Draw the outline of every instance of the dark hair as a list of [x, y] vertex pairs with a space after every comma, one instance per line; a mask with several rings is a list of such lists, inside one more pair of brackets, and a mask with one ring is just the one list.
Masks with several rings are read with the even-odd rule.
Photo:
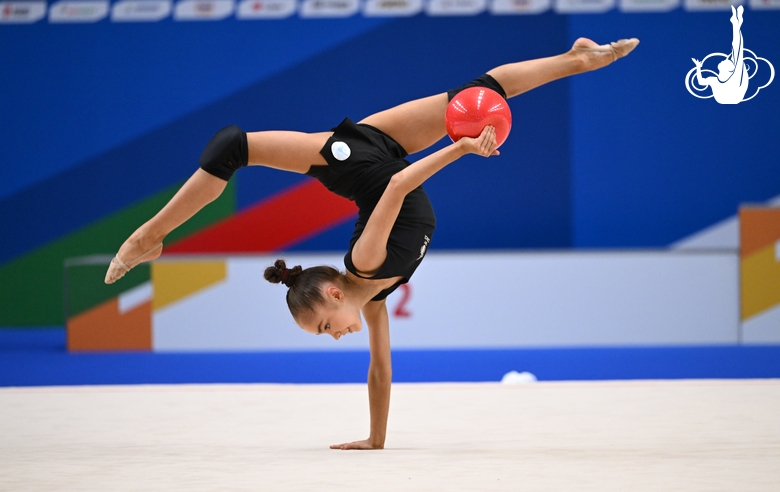
[[264, 273], [264, 278], [272, 283], [282, 283], [289, 288], [286, 297], [287, 303], [293, 318], [297, 320], [307, 313], [313, 313], [317, 307], [324, 304], [325, 298], [322, 293], [322, 285], [327, 282], [336, 282], [341, 278], [341, 274], [337, 269], [327, 266], [319, 266], [303, 269], [299, 266], [288, 269], [284, 260], [279, 259], [274, 262], [274, 266], [267, 267]]

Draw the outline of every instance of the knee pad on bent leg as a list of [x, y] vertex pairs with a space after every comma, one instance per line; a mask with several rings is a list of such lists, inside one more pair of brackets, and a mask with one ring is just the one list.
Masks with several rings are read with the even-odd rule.
[[238, 126], [232, 125], [218, 131], [209, 142], [201, 155], [199, 163], [201, 168], [210, 174], [227, 181], [237, 169], [248, 165], [248, 147], [246, 134]]
[[502, 86], [489, 74], [485, 74], [460, 87], [454, 89], [447, 92], [448, 96], [448, 100], [452, 100], [453, 97], [463, 90], [472, 87], [485, 87], [495, 91], [505, 99], [506, 99], [506, 93]]

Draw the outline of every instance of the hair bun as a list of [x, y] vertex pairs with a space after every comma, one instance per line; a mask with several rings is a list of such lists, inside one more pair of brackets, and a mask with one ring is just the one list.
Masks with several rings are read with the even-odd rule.
[[302, 266], [296, 266], [291, 269], [288, 269], [284, 260], [279, 259], [274, 262], [274, 265], [267, 268], [264, 273], [264, 278], [271, 283], [282, 283], [289, 288], [293, 286], [302, 271]]

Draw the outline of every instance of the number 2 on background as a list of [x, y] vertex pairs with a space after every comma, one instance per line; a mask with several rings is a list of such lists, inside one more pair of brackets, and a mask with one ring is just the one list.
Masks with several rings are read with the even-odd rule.
[[402, 296], [395, 309], [393, 312], [394, 316], [400, 318], [410, 318], [413, 314], [407, 309], [409, 303], [411, 299], [411, 285], [407, 283], [408, 284], [402, 284], [399, 288], [402, 294]]

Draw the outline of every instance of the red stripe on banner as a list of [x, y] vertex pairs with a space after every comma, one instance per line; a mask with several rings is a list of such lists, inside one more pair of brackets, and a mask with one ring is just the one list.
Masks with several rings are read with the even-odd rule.
[[354, 203], [329, 191], [320, 183], [312, 180], [284, 191], [247, 209], [232, 217], [165, 247], [164, 252], [180, 254], [209, 253], [260, 253], [279, 250], [313, 236], [356, 215], [357, 209]]

